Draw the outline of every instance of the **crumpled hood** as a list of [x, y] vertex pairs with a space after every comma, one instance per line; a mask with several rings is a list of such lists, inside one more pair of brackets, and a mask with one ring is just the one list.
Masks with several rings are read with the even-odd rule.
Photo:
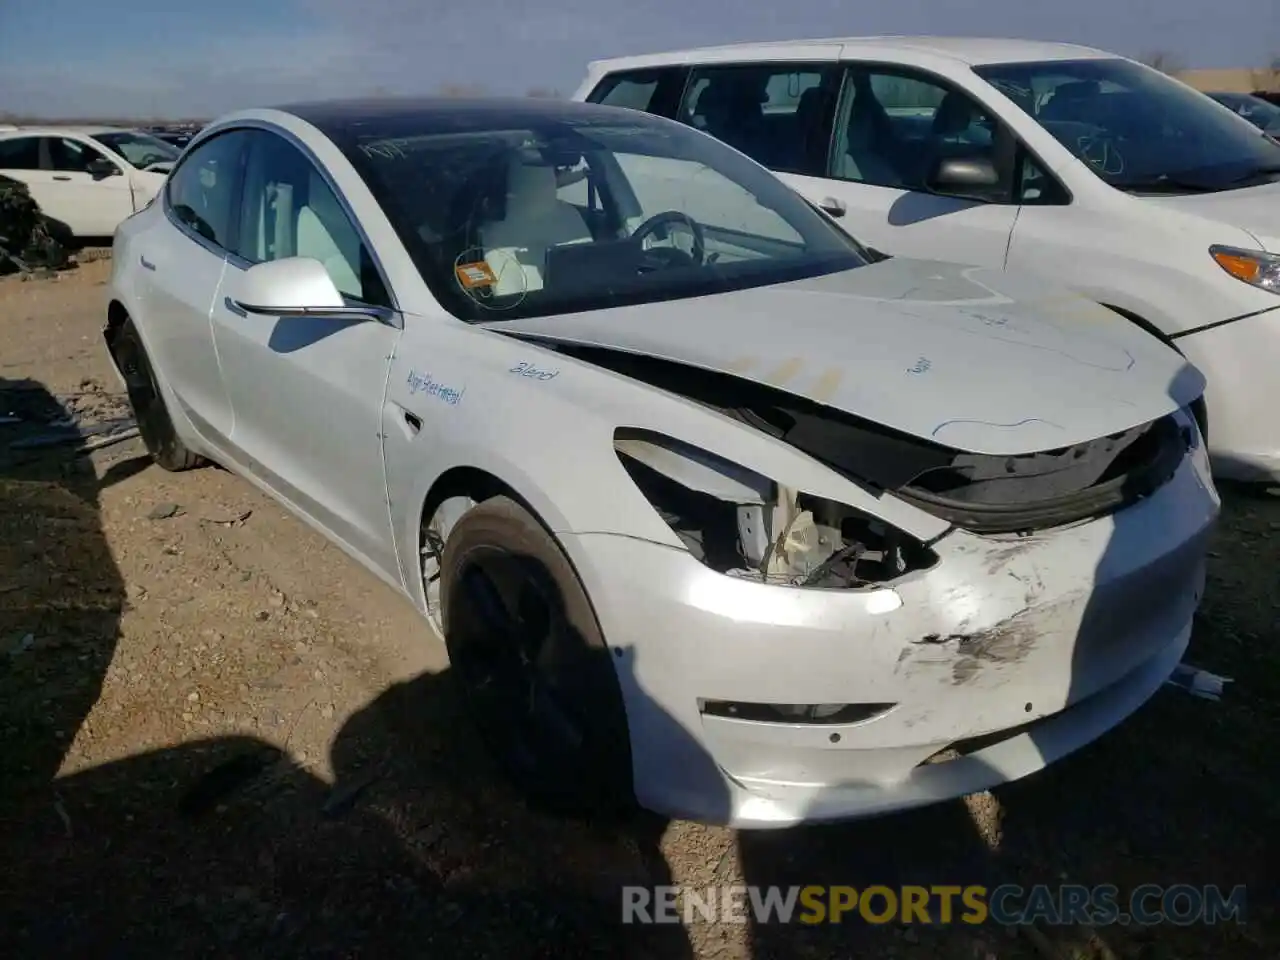
[[915, 436], [969, 452], [1010, 455], [1064, 447], [1120, 431], [1160, 417], [1195, 400], [1204, 390], [1204, 377], [1173, 350], [1110, 311], [1061, 289], [983, 269], [897, 258], [820, 278], [713, 296], [487, 324], [492, 330], [657, 357], [765, 384]]
[[[1142, 197], [1143, 202], [1239, 228], [1251, 234], [1261, 248], [1270, 253], [1280, 253], [1280, 181], [1248, 188], [1205, 194], [1195, 194], [1176, 196]], [[1229, 244], [1233, 242], [1229, 236], [1220, 241]]]

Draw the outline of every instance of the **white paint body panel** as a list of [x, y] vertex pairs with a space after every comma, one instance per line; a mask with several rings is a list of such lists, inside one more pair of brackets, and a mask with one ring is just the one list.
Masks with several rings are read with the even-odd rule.
[[[615, 71], [674, 65], [832, 60], [897, 65], [929, 72], [964, 90], [1015, 133], [1073, 195], [1068, 206], [994, 206], [840, 180], [781, 174], [781, 178], [815, 203], [830, 197], [843, 201], [849, 210], [837, 223], [868, 245], [901, 256], [952, 261], [1021, 273], [1038, 273], [1089, 298], [1139, 316], [1166, 335], [1177, 338], [1178, 348], [1208, 377], [1209, 445], [1216, 476], [1246, 480], [1280, 480], [1280, 421], [1258, 413], [1280, 407], [1280, 381], [1273, 375], [1280, 357], [1280, 297], [1232, 278], [1207, 255], [1213, 244], [1280, 253], [1280, 183], [1208, 195], [1141, 197], [1124, 193], [1103, 182], [1038, 123], [970, 69], [981, 64], [1116, 57], [1104, 51], [1074, 45], [1005, 39], [926, 37], [862, 37], [734, 45], [595, 61], [572, 98], [584, 101], [602, 78]], [[1220, 327], [1202, 328], [1243, 317]]]
[[87, 173], [74, 171], [0, 169], [0, 175], [25, 183], [44, 215], [69, 227], [73, 235], [80, 238], [110, 237], [121, 222], [145, 206], [153, 199], [165, 181], [167, 169], [152, 168], [144, 171], [133, 166], [123, 157], [92, 137], [94, 128], [24, 127], [0, 132], [0, 139], [31, 137], [59, 137], [83, 143], [115, 164], [119, 175], [97, 178]]
[[[457, 466], [488, 472], [512, 489], [538, 513], [574, 563], [600, 618], [624, 691], [637, 796], [651, 810], [716, 822], [765, 827], [871, 815], [964, 794], [1030, 773], [1120, 723], [1155, 691], [1182, 655], [1203, 584], [1205, 548], [1219, 507], [1203, 447], [1196, 443], [1169, 484], [1120, 514], [1017, 540], [974, 536], [894, 496], [862, 485], [744, 423], [643, 383], [447, 314], [432, 297], [385, 217], [345, 159], [317, 130], [286, 114], [252, 110], [210, 126], [203, 137], [236, 120], [275, 125], [304, 141], [326, 168], [370, 238], [402, 312], [403, 324], [241, 316], [227, 308], [243, 284], [243, 266], [213, 254], [167, 217], [163, 199], [122, 225], [116, 236], [111, 298], [134, 318], [183, 441], [262, 487], [426, 612], [418, 561], [422, 505], [441, 476]], [[721, 369], [750, 354], [763, 361], [738, 371], [771, 382], [765, 358], [801, 358], [800, 370], [778, 387], [815, 393], [813, 371], [836, 365], [846, 372], [826, 401], [925, 436], [956, 417], [979, 421], [947, 433], [948, 442], [975, 450], [1031, 450], [1117, 430], [1173, 410], [1196, 395], [1200, 375], [1164, 346], [1101, 319], [1097, 309], [1042, 284], [944, 265], [895, 260], [810, 284], [519, 323], [510, 326], [619, 345]], [[720, 455], [786, 485], [848, 504], [935, 545], [940, 563], [881, 588], [819, 591], [746, 582], [713, 572], [694, 559], [630, 479], [613, 450], [613, 434], [620, 425], [660, 432]], [[895, 701], [897, 708], [830, 741], [831, 728], [739, 722], [702, 716], [699, 698], [781, 703]], [[1038, 725], [958, 762], [917, 768], [930, 753], [961, 738], [1006, 730], [1036, 720]], [[944, 638], [959, 633], [986, 638], [974, 648]], [[925, 375], [905, 372], [923, 356], [935, 359]], [[551, 375], [523, 377], [520, 363]]]

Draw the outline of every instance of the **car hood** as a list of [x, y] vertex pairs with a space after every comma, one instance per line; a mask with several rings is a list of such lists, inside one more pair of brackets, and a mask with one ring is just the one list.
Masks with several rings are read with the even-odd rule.
[[[1215, 193], [1172, 196], [1142, 197], [1143, 202], [1240, 228], [1252, 235], [1261, 248], [1271, 253], [1280, 253], [1280, 181], [1252, 187]], [[1230, 237], [1221, 242], [1230, 243]]]
[[664, 359], [764, 384], [920, 438], [975, 453], [1007, 455], [1054, 449], [1092, 440], [1153, 420], [1195, 400], [1205, 388], [1202, 375], [1173, 350], [1109, 310], [1061, 289], [983, 269], [895, 258], [869, 266], [812, 279], [718, 295], [571, 314], [490, 323], [490, 329], [554, 342], [606, 348]]

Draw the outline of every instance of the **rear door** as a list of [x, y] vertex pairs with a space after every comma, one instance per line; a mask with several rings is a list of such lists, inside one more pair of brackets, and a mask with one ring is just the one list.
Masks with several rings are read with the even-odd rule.
[[[53, 180], [52, 174], [43, 158], [46, 154], [44, 143], [46, 138], [36, 135], [0, 138], [0, 175], [20, 182], [26, 185], [32, 198], [46, 216], [61, 220], [77, 235], [87, 235], [82, 228], [84, 222], [75, 215], [75, 210], [60, 193], [64, 184]], [[54, 210], [61, 211], [62, 217], [55, 215]]]
[[213, 340], [210, 316], [225, 265], [246, 141], [246, 131], [232, 130], [214, 135], [182, 158], [160, 199], [165, 217], [151, 218], [152, 227], [138, 235], [129, 246], [130, 255], [139, 258], [136, 271], [143, 305], [148, 315], [146, 347], [164, 372], [195, 429], [217, 446], [224, 448], [233, 428], [233, 414]]

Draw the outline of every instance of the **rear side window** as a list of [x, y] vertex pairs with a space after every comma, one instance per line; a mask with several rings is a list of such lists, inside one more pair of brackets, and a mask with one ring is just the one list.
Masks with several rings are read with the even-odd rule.
[[202, 143], [184, 158], [168, 179], [165, 192], [171, 211], [186, 227], [209, 242], [224, 248], [230, 247], [233, 215], [237, 207], [237, 186], [247, 141], [247, 131], [234, 130], [216, 136]]
[[587, 97], [587, 102], [638, 110], [665, 117], [674, 117], [687, 73], [685, 67], [666, 68], [619, 72], [606, 75]]
[[694, 69], [687, 85], [677, 118], [723, 141], [775, 171], [823, 176], [830, 144], [831, 120], [839, 85], [839, 70], [832, 64], [770, 63], [766, 64], [713, 66]]
[[40, 170], [39, 141], [36, 137], [18, 137], [9, 139], [0, 139], [0, 169], [17, 170]]

